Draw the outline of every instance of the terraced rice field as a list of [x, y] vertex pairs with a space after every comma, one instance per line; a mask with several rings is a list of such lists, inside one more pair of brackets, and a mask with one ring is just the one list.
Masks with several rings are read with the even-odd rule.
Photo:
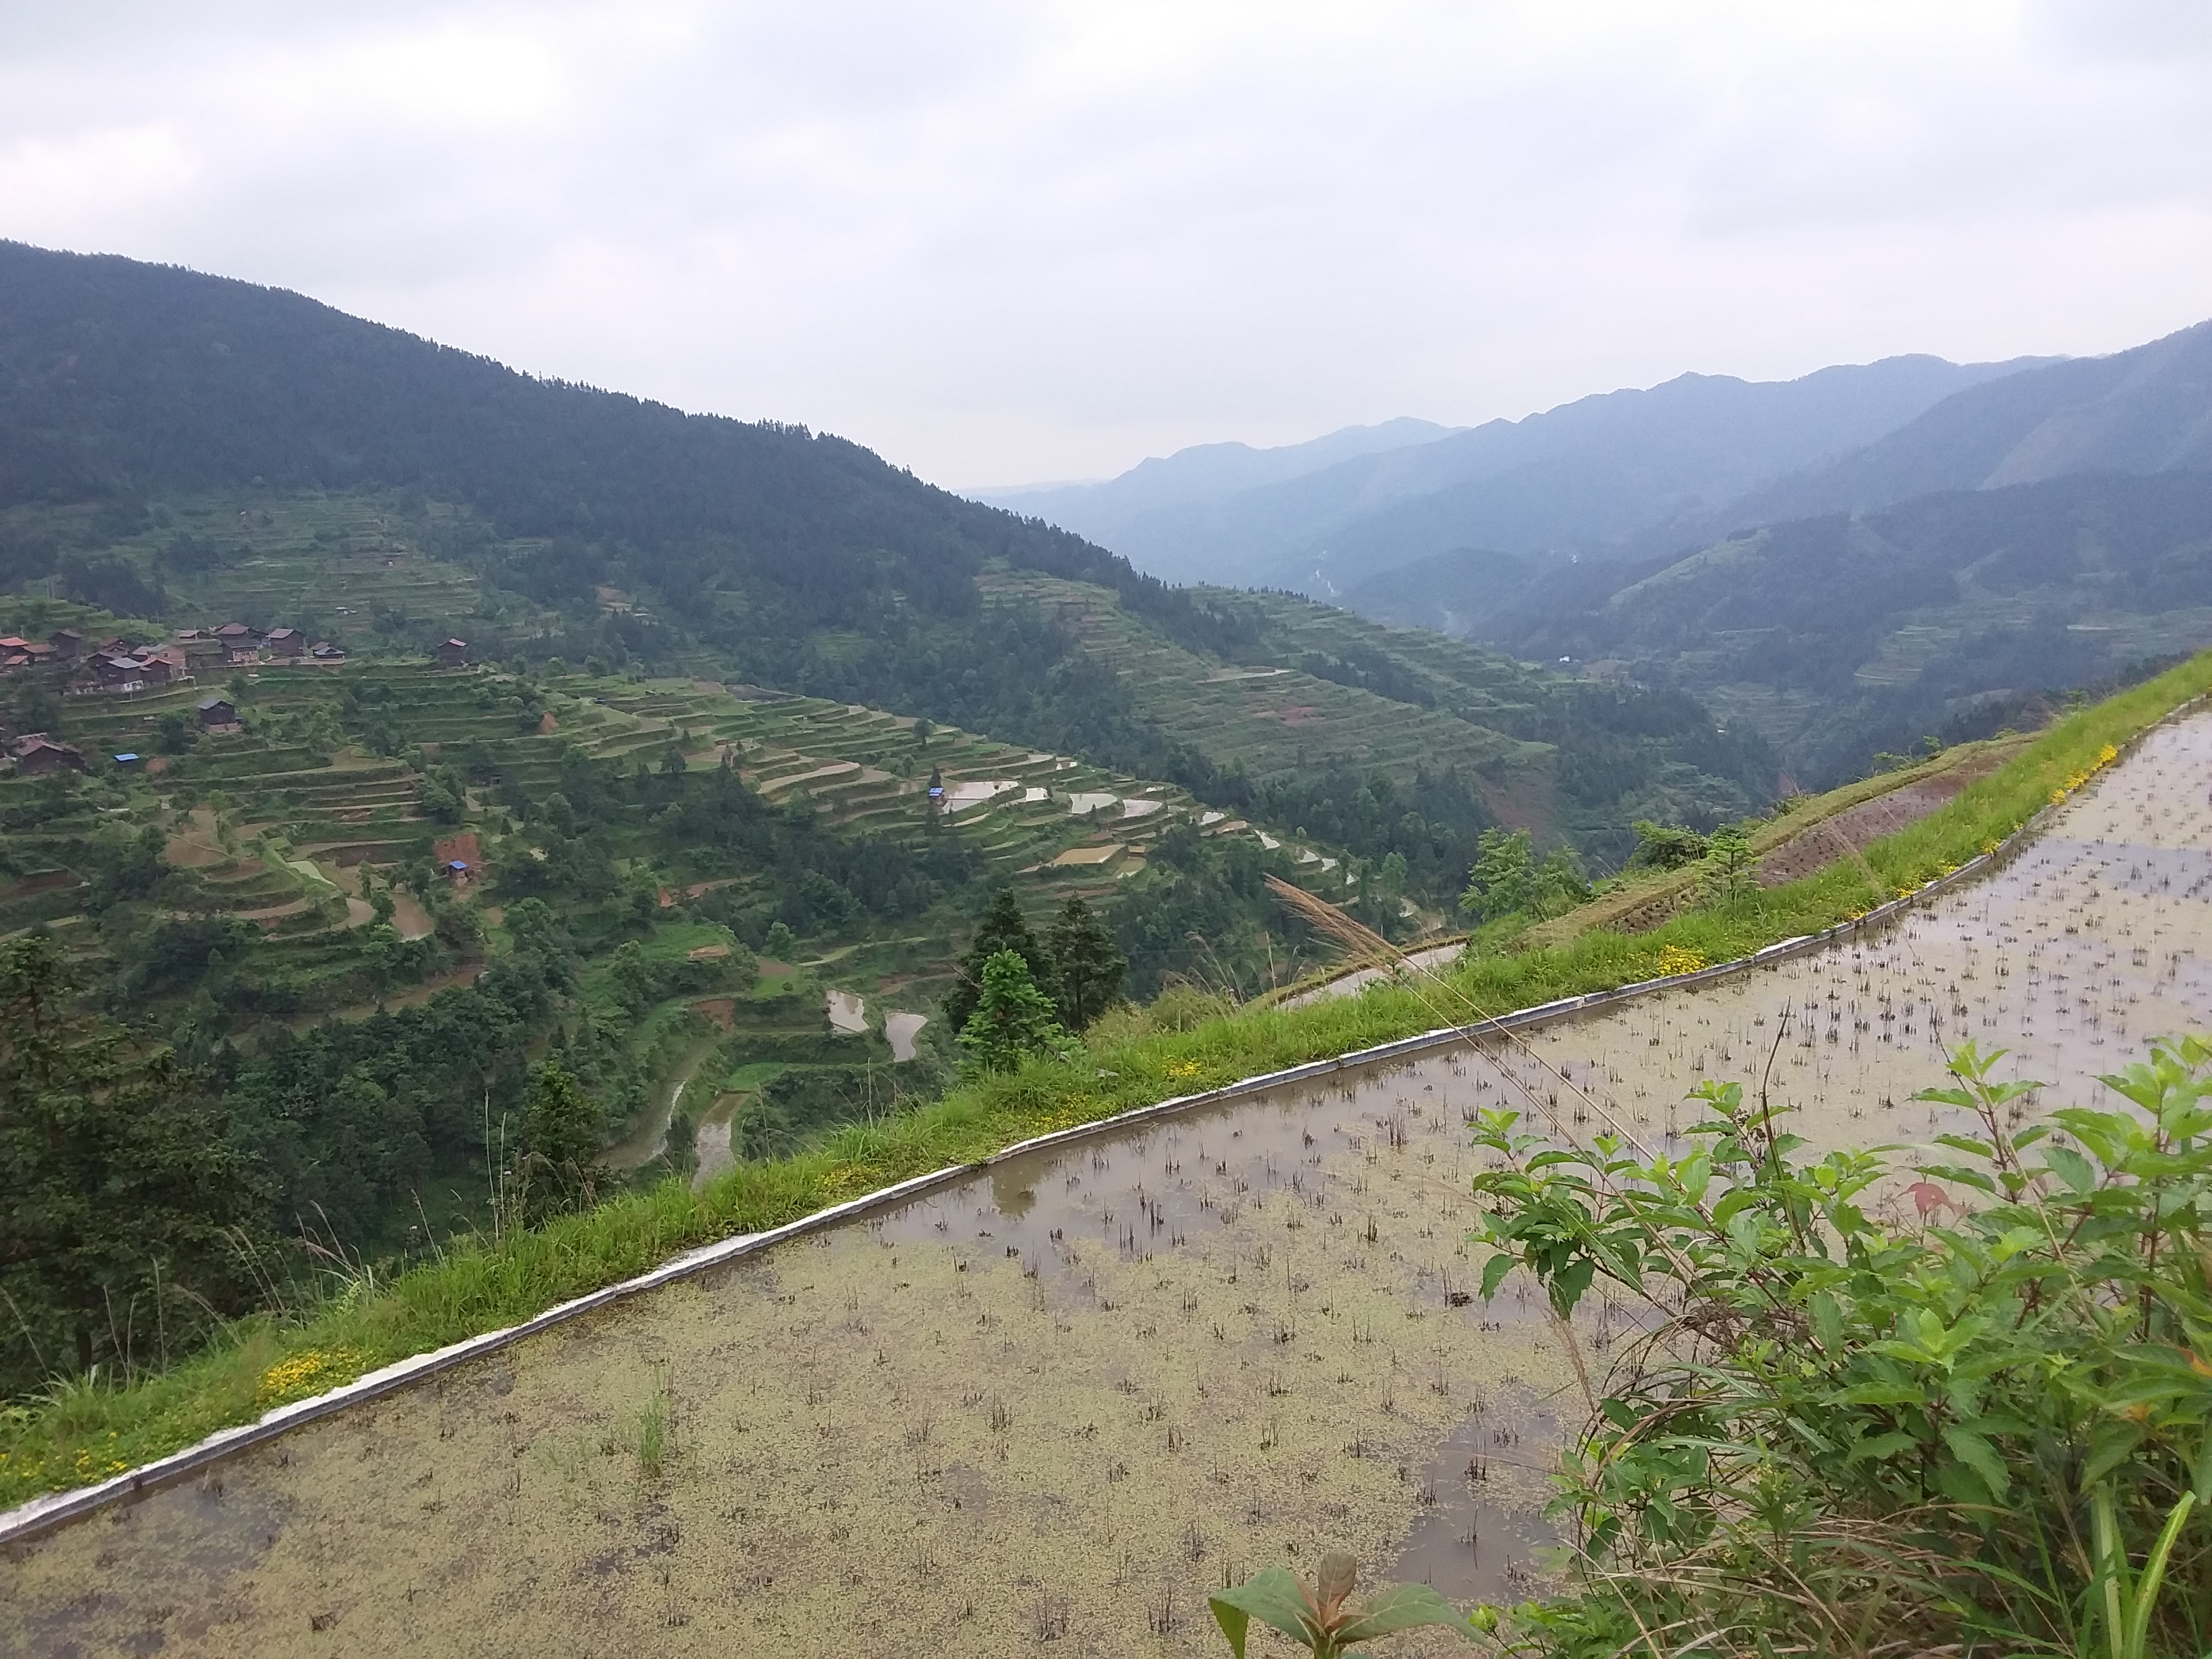
[[[338, 668], [264, 666], [253, 676], [249, 708], [279, 719], [337, 699], [349, 689], [380, 699], [408, 746], [451, 757], [480, 744], [502, 772], [537, 792], [551, 787], [568, 749], [621, 766], [658, 759], [674, 743], [698, 766], [730, 756], [767, 798], [787, 800], [801, 791], [831, 826], [909, 839], [923, 832], [926, 781], [935, 766], [952, 788], [988, 780], [948, 815], [975, 849], [1005, 872], [1038, 869], [1073, 846], [1105, 842], [1121, 848], [1084, 873], [1096, 892], [1141, 866], [1142, 848], [1164, 829], [1196, 816], [1200, 807], [1181, 792], [945, 729], [918, 745], [910, 720], [870, 709], [692, 681], [644, 683], [573, 677], [552, 696], [552, 729], [519, 732], [504, 701], [507, 682], [489, 672], [405, 663], [355, 663]], [[317, 756], [299, 743], [252, 732], [201, 738], [191, 756], [143, 781], [149, 807], [182, 787], [220, 804], [167, 830], [170, 860], [197, 871], [210, 908], [303, 935], [357, 926], [356, 867], [387, 866], [442, 829], [422, 812], [414, 767], [346, 746]], [[70, 732], [94, 751], [153, 753], [164, 714], [191, 714], [206, 685], [186, 685], [131, 700], [78, 699], [70, 708]], [[1082, 878], [1053, 883], [1053, 893], [1085, 890]], [[85, 827], [71, 822], [54, 828], [64, 841]], [[1079, 814], [1087, 808], [1111, 823], [1102, 829]]]
[[[1257, 779], [1310, 770], [1340, 755], [1406, 782], [1420, 766], [1435, 770], [1450, 765], [1496, 778], [1542, 763], [1549, 746], [1516, 739], [1480, 723], [1478, 709], [1466, 718], [1401, 702], [1293, 669], [1258, 670], [1221, 667], [1171, 642], [1142, 620], [1121, 609], [1105, 590], [1038, 575], [1005, 574], [986, 578], [987, 592], [1000, 600], [1028, 602], [1070, 627], [1086, 646], [1123, 673], [1146, 717], [1175, 738], [1224, 763], [1239, 759]], [[1434, 648], [1445, 652], [1467, 650], [1439, 637]]]
[[[881, 1213], [789, 1241], [567, 1324], [13, 1550], [0, 1614], [24, 1653], [1210, 1653], [1206, 1590], [1252, 1568], [1350, 1547], [1371, 1573], [1428, 1577], [1462, 1601], [1523, 1585], [1547, 1447], [1579, 1415], [1559, 1332], [1514, 1279], [1489, 1305], [1470, 1296], [1468, 1115], [1509, 1102], [1577, 1133], [1609, 1119], [1654, 1146], [1679, 1131], [1681, 1097], [1699, 1079], [1762, 1076], [1815, 1144], [1920, 1139], [1954, 1125], [1909, 1097], [1939, 1077], [1942, 1045], [1967, 1036], [2016, 1048], [2008, 1069], [2049, 1082], [2039, 1105], [2085, 1098], [2151, 1036], [2212, 1025], [2212, 714], [2156, 732], [2001, 872], [1887, 928], [1703, 988], [1663, 991], [1501, 1043], [1278, 1090], [1006, 1160]], [[1600, 1364], [1631, 1316], [1602, 1304], [1578, 1314], [1572, 1336]]]

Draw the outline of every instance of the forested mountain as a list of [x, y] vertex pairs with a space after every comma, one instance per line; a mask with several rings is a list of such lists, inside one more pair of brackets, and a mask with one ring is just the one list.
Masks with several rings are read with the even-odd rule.
[[[1258, 449], [1237, 441], [1190, 447], [1162, 458], [1151, 458], [1110, 480], [1031, 489], [978, 493], [975, 499], [1066, 528], [1120, 551], [1125, 531], [1141, 538], [1152, 514], [1201, 505], [1217, 505], [1244, 491], [1316, 472], [1352, 459], [1436, 441], [1458, 430], [1414, 418], [1402, 416], [1371, 426], [1346, 428], [1304, 443]], [[1176, 571], [1155, 568], [1153, 574], [1181, 580]]]
[[471, 506], [508, 535], [551, 539], [530, 580], [546, 592], [586, 586], [639, 556], [673, 598], [693, 602], [710, 585], [811, 627], [848, 626], [896, 604], [933, 616], [974, 613], [973, 574], [987, 558], [1138, 587], [1126, 565], [1073, 536], [999, 514], [925, 485], [856, 445], [794, 427], [691, 415], [620, 394], [533, 379], [485, 359], [355, 319], [295, 294], [117, 258], [64, 254], [0, 242], [0, 505], [98, 500], [131, 504], [167, 494], [252, 484], [279, 491], [402, 484]]
[[[1452, 553], [1385, 574], [1347, 598], [1369, 615], [1451, 630], [1544, 660], [1567, 655], [1597, 672], [1680, 687], [1766, 733], [1803, 781], [1820, 784], [1856, 774], [1877, 750], [1904, 750], [1925, 734], [1976, 735], [2016, 718], [2023, 699], [2124, 674], [2148, 660], [2212, 642], [2212, 471], [2169, 471], [2142, 477], [2110, 471], [1929, 495], [1869, 513], [1830, 513], [1747, 531], [1688, 556], [1632, 562], [1533, 565], [1500, 554]], [[2173, 442], [2136, 455], [2188, 452]]]
[[[1698, 514], [1769, 480], [1863, 445], [1902, 425], [1957, 391], [2012, 374], [2033, 362], [1960, 366], [1929, 356], [1903, 356], [1868, 365], [1830, 368], [1789, 382], [1749, 383], [1731, 377], [1686, 374], [1655, 387], [1595, 395], [1516, 422], [1496, 421], [1425, 443], [1358, 458], [1229, 496], [1157, 507], [1092, 533], [1146, 571], [1173, 580], [1292, 587], [1326, 597], [1395, 565], [1458, 547], [1496, 548], [1516, 554], [1608, 544]], [[1043, 501], [1010, 504], [1051, 518]]]
[[[1262, 643], [1253, 616], [1164, 586], [1075, 535], [936, 490], [850, 442], [794, 428], [694, 416], [606, 392], [533, 380], [485, 360], [353, 319], [300, 296], [172, 269], [0, 245], [0, 424], [9, 434], [0, 485], [0, 580], [13, 585], [59, 568], [118, 574], [102, 550], [137, 538], [127, 556], [145, 564], [149, 504], [206, 490], [332, 491], [380, 486], [403, 490], [402, 517], [426, 545], [546, 610], [517, 649], [655, 665], [694, 662], [761, 684], [924, 715], [1171, 782], [1239, 806], [1241, 755], [1207, 731], [1176, 731], [1085, 641], [1019, 599], [986, 603], [978, 579], [989, 568], [1081, 583], [1207, 665], [1243, 662]], [[1525, 701], [1502, 702], [1467, 740], [1500, 775], [1457, 785], [1467, 806], [1454, 836], [1478, 832], [1506, 799], [1541, 832], [1602, 819], [1609, 799], [1537, 783], [1549, 752], [1573, 752], [1580, 731], [1571, 696], [1535, 712]], [[1674, 765], [1709, 723], [1692, 705], [1656, 702], [1631, 720], [1655, 765]], [[1358, 767], [1364, 719], [1388, 720], [1402, 704], [1386, 689], [1363, 685], [1330, 747], [1307, 747], [1309, 786], [1340, 758]], [[1772, 781], [1771, 757], [1737, 757], [1712, 798], [1754, 805]], [[63, 504], [102, 502], [95, 520], [68, 519]], [[610, 608], [602, 590], [634, 597]]]

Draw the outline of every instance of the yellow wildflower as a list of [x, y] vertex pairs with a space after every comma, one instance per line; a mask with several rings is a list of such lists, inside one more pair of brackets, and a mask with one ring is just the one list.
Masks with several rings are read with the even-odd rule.
[[1195, 1061], [1180, 1061], [1169, 1064], [1165, 1069], [1166, 1077], [1175, 1079], [1185, 1079], [1196, 1077], [1200, 1072], [1201, 1066]]
[[1708, 965], [1707, 957], [1698, 952], [1675, 945], [1668, 945], [1662, 947], [1658, 959], [1658, 968], [1661, 976], [1672, 976], [1699, 971]]
[[258, 1391], [258, 1403], [268, 1406], [322, 1390], [358, 1374], [365, 1364], [363, 1356], [349, 1349], [307, 1350], [280, 1361], [263, 1373]]

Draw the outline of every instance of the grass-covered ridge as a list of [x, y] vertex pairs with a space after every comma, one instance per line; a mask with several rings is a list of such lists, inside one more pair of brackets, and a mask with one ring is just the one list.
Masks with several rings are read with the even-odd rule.
[[217, 1428], [249, 1421], [270, 1405], [325, 1389], [374, 1367], [527, 1317], [555, 1304], [638, 1273], [688, 1246], [781, 1223], [918, 1173], [985, 1158], [1010, 1142], [1263, 1072], [1412, 1034], [1449, 1021], [1641, 981], [1688, 963], [1729, 960], [1779, 939], [1815, 932], [1954, 867], [2018, 829], [2039, 808], [2100, 767], [2105, 754], [2212, 686], [2212, 653], [2064, 720], [1924, 820], [1805, 880], [1746, 897], [1732, 912], [1692, 911], [1640, 935], [1591, 930], [1555, 946], [1478, 957], [1438, 986], [1376, 986], [1361, 995], [1295, 1008], [1254, 1008], [1192, 1020], [1190, 1004], [1170, 1000], [1150, 1013], [1109, 1017], [1080, 1066], [1036, 1061], [1017, 1073], [962, 1086], [927, 1109], [840, 1133], [819, 1148], [785, 1159], [744, 1164], [698, 1194], [674, 1182], [543, 1227], [455, 1246], [386, 1284], [335, 1283], [331, 1297], [290, 1317], [243, 1321], [216, 1347], [128, 1389], [79, 1387], [11, 1413], [0, 1441], [0, 1502], [83, 1484], [185, 1446]]

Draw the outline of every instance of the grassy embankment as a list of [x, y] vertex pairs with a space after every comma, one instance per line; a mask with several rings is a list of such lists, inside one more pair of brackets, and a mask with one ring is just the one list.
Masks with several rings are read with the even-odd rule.
[[2212, 685], [2212, 652], [2067, 718], [1925, 819], [1808, 878], [1745, 898], [1732, 912], [1690, 911], [1640, 935], [1588, 930], [1557, 945], [1482, 957], [1437, 984], [1375, 986], [1362, 994], [1293, 1009], [1249, 1009], [1172, 1030], [1143, 1017], [1111, 1018], [1080, 1066], [1042, 1062], [957, 1089], [937, 1104], [873, 1125], [850, 1127], [794, 1158], [742, 1165], [697, 1194], [675, 1180], [542, 1228], [457, 1245], [384, 1285], [341, 1284], [321, 1306], [296, 1318], [242, 1321], [223, 1342], [161, 1375], [116, 1389], [71, 1386], [45, 1404], [13, 1411], [0, 1440], [0, 1503], [86, 1483], [189, 1444], [214, 1430], [250, 1420], [270, 1405], [331, 1388], [373, 1367], [527, 1317], [550, 1305], [646, 1270], [678, 1250], [733, 1233], [771, 1226], [908, 1176], [983, 1158], [1010, 1142], [1253, 1074], [1392, 1039], [1448, 1023], [1735, 957], [1776, 939], [1815, 932], [1947, 872], [1995, 843], [2100, 766], [2107, 752]]

